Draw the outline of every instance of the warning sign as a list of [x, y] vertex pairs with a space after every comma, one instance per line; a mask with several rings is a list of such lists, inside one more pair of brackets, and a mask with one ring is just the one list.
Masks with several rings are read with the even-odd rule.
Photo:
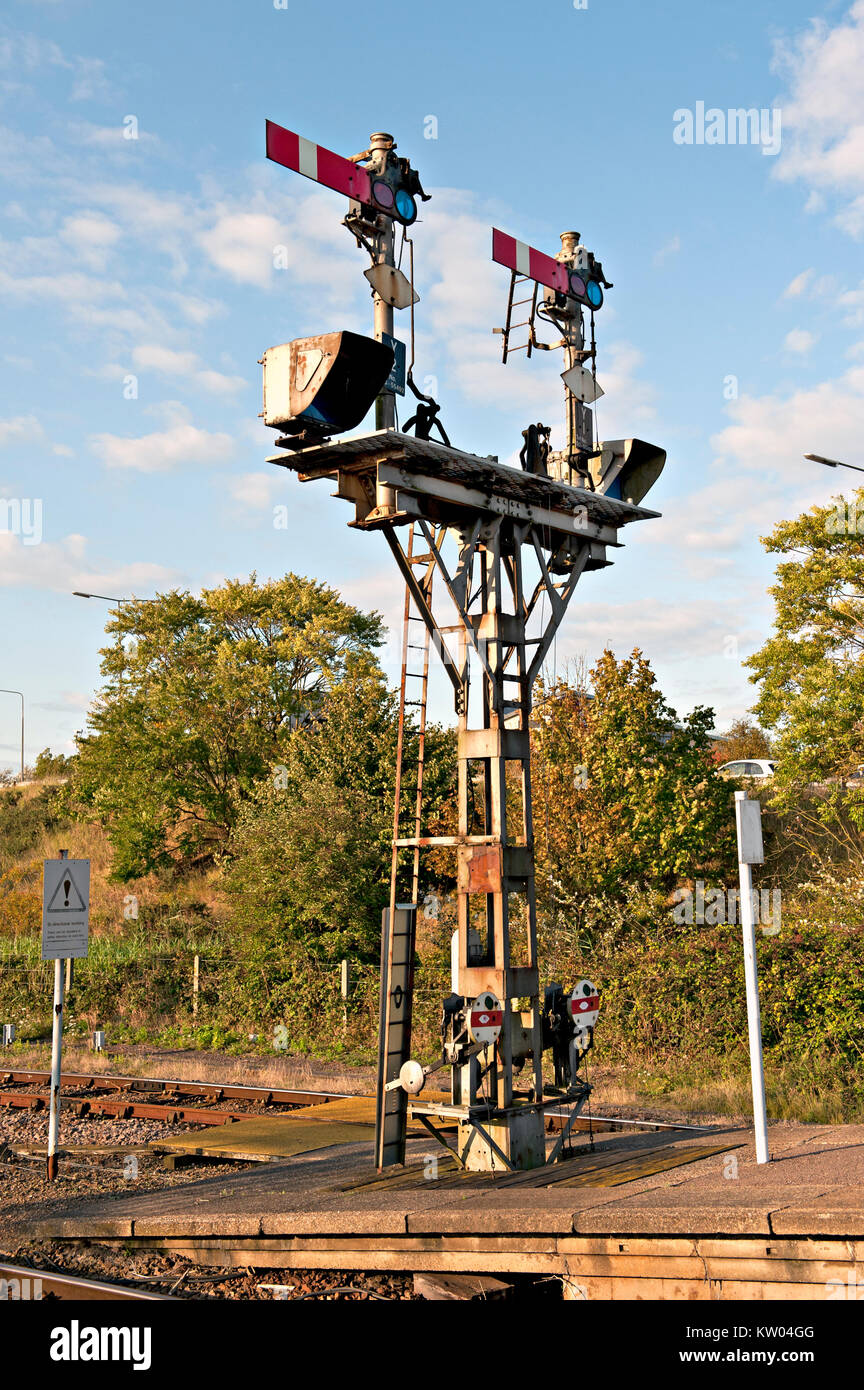
[[88, 949], [90, 860], [44, 860], [43, 893], [42, 960], [86, 957]]

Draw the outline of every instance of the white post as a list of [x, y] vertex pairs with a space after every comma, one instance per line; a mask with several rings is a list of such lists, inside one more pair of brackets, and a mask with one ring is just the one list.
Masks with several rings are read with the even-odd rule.
[[[56, 1178], [58, 1170], [57, 1147], [59, 1124], [62, 1054], [62, 1035], [64, 988], [65, 962], [58, 957], [54, 962], [54, 982], [52, 1036], [52, 1057], [47, 1160], [47, 1177], [50, 1182]], [[61, 850], [58, 856], [62, 859], [68, 859], [68, 850]]]
[[351, 990], [351, 979], [350, 964], [348, 959], [341, 960], [340, 981], [340, 991], [343, 1004], [342, 1015], [343, 1013], [343, 1030], [347, 1032], [348, 1022], [347, 1003]]
[[755, 920], [752, 885], [752, 863], [764, 863], [761, 828], [761, 806], [758, 800], [750, 801], [743, 790], [735, 793], [736, 822], [739, 863], [739, 894], [744, 954], [746, 994], [755, 1140], [757, 1164], [770, 1162], [768, 1144], [760, 1008], [755, 936]]
[[199, 955], [195, 953], [193, 964], [193, 985], [192, 1016], [194, 1020], [197, 1016], [198, 1010], [199, 988], [199, 967], [200, 969]]

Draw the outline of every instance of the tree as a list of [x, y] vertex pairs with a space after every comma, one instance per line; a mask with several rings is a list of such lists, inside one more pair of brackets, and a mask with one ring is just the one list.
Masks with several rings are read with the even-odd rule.
[[588, 901], [597, 897], [623, 900], [632, 890], [669, 889], [682, 879], [731, 868], [734, 862], [734, 821], [729, 787], [714, 772], [709, 735], [714, 711], [699, 706], [681, 722], [663, 698], [647, 659], [637, 650], [621, 663], [606, 649], [591, 673], [591, 690], [560, 681], [539, 693], [534, 730], [534, 816], [538, 895], [549, 919], [564, 917], [572, 928], [585, 924]]
[[[379, 949], [381, 912], [389, 898], [398, 705], [380, 679], [366, 677], [345, 680], [330, 694], [320, 719], [293, 732], [283, 751], [283, 759], [244, 806], [231, 840], [231, 865], [225, 876], [237, 925], [244, 928], [250, 950], [268, 957], [291, 957], [292, 951], [335, 960], [346, 954], [375, 960]], [[451, 796], [456, 773], [453, 731], [427, 726], [423, 811], [432, 820]], [[416, 766], [416, 730], [406, 724], [404, 767]], [[403, 781], [403, 806], [407, 814], [414, 803], [410, 775]]]
[[[849, 504], [838, 497], [830, 507], [814, 507], [794, 520], [781, 522], [763, 542], [769, 552], [791, 557], [778, 564], [775, 585], [769, 590], [775, 603], [774, 633], [746, 663], [760, 692], [755, 710], [763, 726], [776, 732], [775, 750], [778, 766], [773, 786], [773, 803], [781, 812], [795, 809], [814, 783], [822, 785], [818, 801], [810, 798], [811, 811], [826, 823], [842, 821], [847, 815], [859, 829], [864, 828], [864, 805], [857, 795], [849, 797], [845, 784], [864, 759], [864, 534], [864, 489], [857, 490]], [[858, 526], [858, 508], [862, 508], [861, 531]]]
[[102, 653], [102, 672], [106, 682], [89, 717], [90, 731], [80, 739], [73, 784], [77, 798], [104, 818], [113, 847], [115, 876], [127, 879], [170, 864], [184, 866], [209, 859], [226, 845], [242, 803], [280, 757], [295, 723], [321, 709], [339, 683], [377, 671], [376, 650], [383, 640], [381, 618], [350, 606], [324, 584], [291, 574], [274, 581], [229, 581], [198, 596], [180, 590], [116, 609], [107, 629], [114, 641]]
[[52, 755], [50, 748], [46, 748], [37, 756], [33, 771], [34, 780], [41, 780], [49, 778], [60, 777], [68, 774], [72, 759], [62, 754]]
[[715, 756], [717, 761], [721, 763], [738, 760], [755, 759], [766, 759], [772, 757], [771, 743], [765, 731], [751, 719], [745, 715], [731, 723], [728, 729], [715, 744]]

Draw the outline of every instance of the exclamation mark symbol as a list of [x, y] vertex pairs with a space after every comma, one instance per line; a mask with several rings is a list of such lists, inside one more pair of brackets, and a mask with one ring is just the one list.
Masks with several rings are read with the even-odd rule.
[[63, 885], [65, 896], [64, 908], [69, 908], [69, 896], [71, 889], [71, 880], [67, 877], [64, 881]]

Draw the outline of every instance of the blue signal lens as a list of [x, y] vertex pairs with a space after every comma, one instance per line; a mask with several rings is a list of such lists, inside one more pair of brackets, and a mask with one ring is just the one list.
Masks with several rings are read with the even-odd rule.
[[399, 189], [396, 194], [395, 199], [395, 205], [397, 213], [402, 220], [407, 223], [413, 222], [417, 214], [417, 210], [416, 203], [412, 195], [403, 189]]
[[586, 291], [588, 300], [593, 308], [599, 308], [603, 302], [603, 292], [599, 282], [591, 280], [587, 284]]

